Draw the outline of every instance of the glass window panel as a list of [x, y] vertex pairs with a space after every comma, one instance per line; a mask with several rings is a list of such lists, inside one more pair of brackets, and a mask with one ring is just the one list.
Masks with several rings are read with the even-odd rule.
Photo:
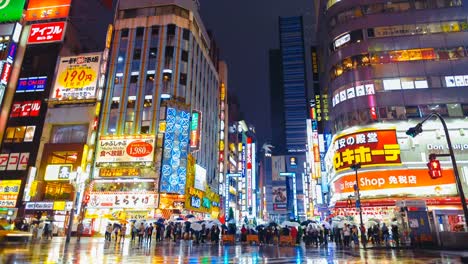
[[414, 81], [415, 85], [415, 88], [419, 89], [422, 88], [428, 88], [428, 84], [427, 80], [416, 80]]
[[13, 142], [14, 135], [15, 133], [15, 129], [17, 128], [13, 127], [9, 127], [6, 129], [4, 142]]
[[383, 82], [384, 90], [400, 90], [401, 88], [401, 83], [399, 78], [396, 78], [392, 79], [384, 79]]
[[463, 116], [463, 112], [462, 109], [461, 104], [447, 104], [448, 114], [451, 117], [459, 117]]
[[87, 141], [88, 129], [88, 125], [68, 125], [64, 126], [54, 126], [52, 130], [51, 143], [84, 143]]

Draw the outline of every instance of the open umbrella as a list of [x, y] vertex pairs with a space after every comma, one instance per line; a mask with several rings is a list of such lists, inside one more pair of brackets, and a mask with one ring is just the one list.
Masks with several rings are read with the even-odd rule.
[[269, 225], [271, 227], [275, 227], [279, 225], [275, 222], [270, 222]]
[[293, 226], [294, 224], [294, 227], [296, 223], [297, 225], [297, 223], [289, 221], [285, 221], [279, 225], [284, 227], [285, 226]]
[[191, 214], [187, 215], [184, 217], [188, 219], [191, 218], [195, 218], [195, 216]]
[[331, 227], [329, 223], [325, 221], [322, 221], [321, 223], [326, 229], [330, 229]]
[[310, 223], [314, 222], [311, 220], [307, 220], [302, 222], [301, 221], [301, 225], [306, 226]]
[[156, 221], [159, 223], [164, 223], [165, 221], [165, 219], [164, 218], [160, 218]]
[[257, 225], [255, 229], [258, 231], [259, 230], [265, 227], [264, 225]]
[[176, 218], [176, 220], [183, 220], [185, 219], [181, 217], [177, 217], [179, 218]]
[[192, 223], [191, 226], [191, 228], [196, 231], [201, 231], [202, 229], [202, 225], [198, 223], [194, 222], [196, 223]]

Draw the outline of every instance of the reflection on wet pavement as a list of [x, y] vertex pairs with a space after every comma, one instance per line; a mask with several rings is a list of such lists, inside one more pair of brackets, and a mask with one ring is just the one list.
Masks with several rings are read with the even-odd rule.
[[55, 238], [51, 241], [43, 241], [25, 244], [10, 244], [2, 245], [0, 251], [0, 263], [43, 263], [47, 264], [56, 263], [136, 263], [140, 264], [147, 263], [185, 263], [189, 264], [200, 263], [225, 263], [246, 264], [269, 263], [318, 263], [377, 263], [381, 264], [400, 263], [461, 263], [459, 257], [454, 254], [426, 251], [398, 250], [385, 249], [377, 250], [339, 249], [333, 246], [321, 248], [262, 246], [234, 245], [236, 246], [207, 244], [196, 245], [189, 242], [164, 242], [141, 245], [128, 241], [124, 243], [106, 242], [101, 238], [84, 238], [80, 243], [73, 240], [67, 247], [63, 238]]

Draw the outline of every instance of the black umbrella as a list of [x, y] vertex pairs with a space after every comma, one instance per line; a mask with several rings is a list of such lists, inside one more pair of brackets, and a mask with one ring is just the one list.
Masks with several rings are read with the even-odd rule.
[[228, 227], [224, 224], [220, 226], [224, 229], [228, 229]]
[[156, 221], [159, 223], [164, 223], [165, 221], [165, 219], [164, 218], [160, 218]]
[[195, 216], [191, 214], [187, 215], [186, 214], [186, 218], [194, 218]]
[[275, 222], [271, 222], [270, 221], [269, 226], [277, 226], [279, 225]]
[[257, 227], [256, 225], [256, 230], [259, 230], [265, 227], [264, 225], [258, 225]]
[[307, 221], [303, 221], [301, 224], [302, 226], [306, 226], [311, 223], [313, 222], [310, 220], [305, 220]]

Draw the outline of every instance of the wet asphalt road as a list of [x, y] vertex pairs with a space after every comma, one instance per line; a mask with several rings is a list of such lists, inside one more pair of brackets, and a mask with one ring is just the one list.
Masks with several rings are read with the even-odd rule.
[[157, 244], [153, 241], [152, 245], [133, 243], [127, 240], [123, 243], [105, 242], [103, 238], [82, 238], [81, 242], [77, 242], [74, 237], [67, 247], [64, 238], [57, 237], [50, 241], [43, 241], [24, 243], [9, 243], [0, 245], [0, 264], [21, 263], [43, 263], [47, 264], [58, 263], [121, 263], [128, 264], [135, 263], [139, 264], [148, 263], [186, 263], [190, 264], [201, 263], [205, 264], [218, 263], [248, 264], [267, 263], [311, 263], [376, 263], [380, 264], [395, 263], [415, 263], [419, 264], [438, 263], [462, 263], [460, 255], [468, 256], [468, 252], [458, 251], [441, 251], [397, 249], [339, 249], [332, 245], [319, 248], [306, 248], [302, 246], [291, 247], [285, 246], [281, 247], [268, 245], [264, 246], [236, 245], [216, 245], [207, 243], [196, 245], [191, 242], [161, 242]]

